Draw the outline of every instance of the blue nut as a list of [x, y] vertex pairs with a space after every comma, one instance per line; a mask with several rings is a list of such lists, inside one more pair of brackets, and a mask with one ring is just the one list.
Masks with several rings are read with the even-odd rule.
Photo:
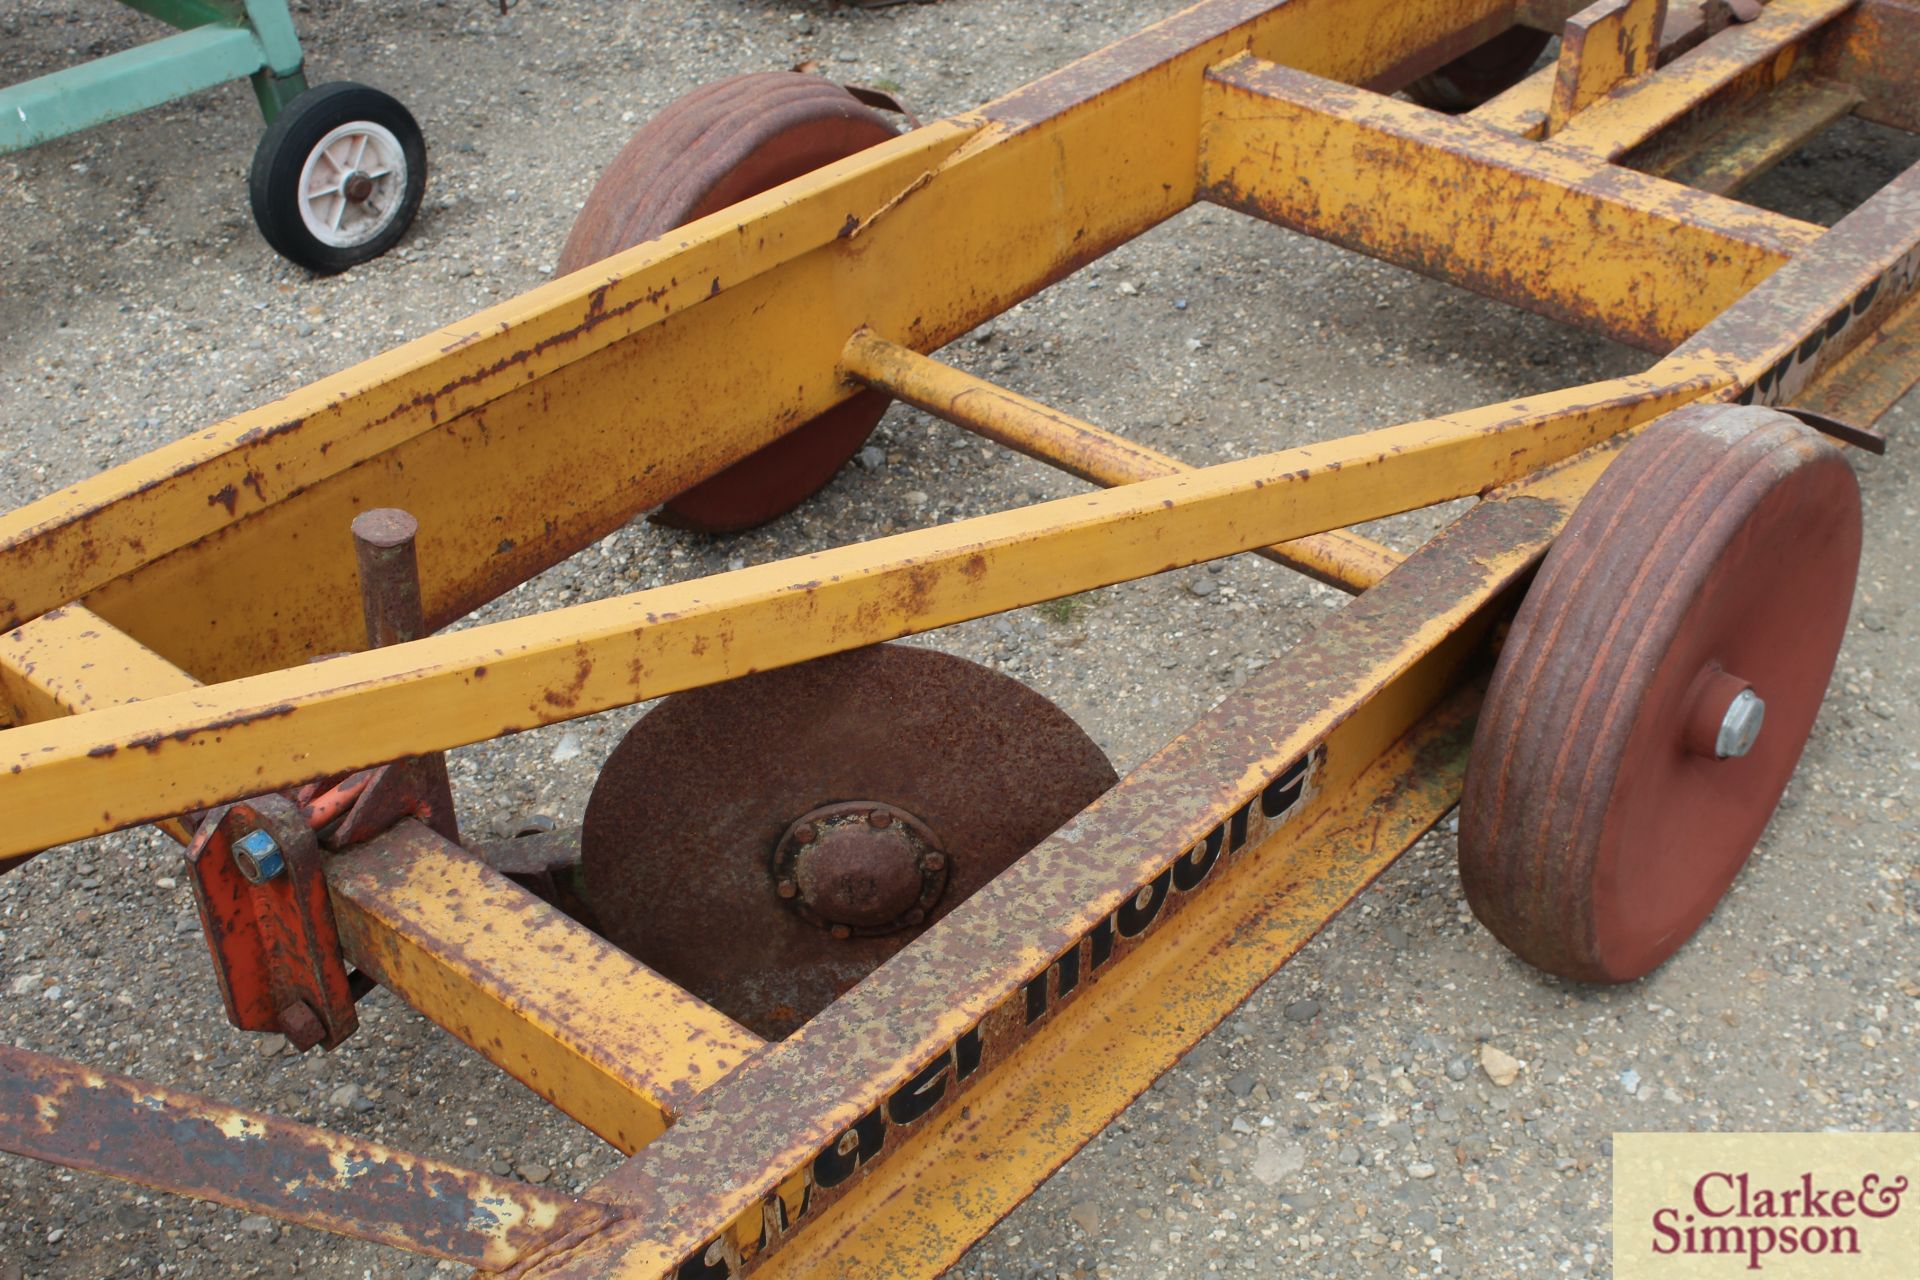
[[260, 884], [279, 876], [285, 869], [285, 860], [282, 851], [270, 833], [263, 830], [254, 830], [239, 839], [231, 848], [234, 863], [249, 882]]

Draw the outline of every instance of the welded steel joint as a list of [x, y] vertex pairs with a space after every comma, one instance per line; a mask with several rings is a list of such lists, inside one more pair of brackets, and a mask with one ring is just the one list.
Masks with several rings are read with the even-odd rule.
[[803, 918], [840, 938], [881, 935], [922, 924], [945, 889], [950, 859], [930, 829], [916, 817], [896, 807], [872, 801], [850, 801], [824, 806], [801, 816], [787, 830], [775, 848], [772, 867], [776, 894]]

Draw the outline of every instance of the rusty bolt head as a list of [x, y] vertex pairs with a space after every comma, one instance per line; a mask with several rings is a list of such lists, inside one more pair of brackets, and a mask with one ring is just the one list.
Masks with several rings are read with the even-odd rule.
[[885, 810], [876, 809], [868, 815], [868, 824], [877, 829], [883, 829], [891, 825], [893, 821], [893, 815]]
[[805, 845], [813, 843], [817, 834], [814, 827], [810, 825], [804, 825], [793, 831], [793, 838], [797, 844]]
[[921, 864], [926, 871], [936, 872], [945, 868], [947, 860], [943, 853], [936, 851], [928, 852], [922, 859]]
[[850, 937], [852, 932], [850, 928], [843, 924], [837, 924], [832, 926], [830, 931], [832, 936], [837, 939], [844, 940]]
[[232, 844], [231, 855], [237, 867], [248, 881], [254, 884], [262, 884], [282, 874], [285, 869], [284, 854], [271, 834], [264, 830], [253, 830]]
[[783, 899], [792, 899], [798, 894], [798, 886], [794, 881], [783, 879], [777, 885], [777, 895]]

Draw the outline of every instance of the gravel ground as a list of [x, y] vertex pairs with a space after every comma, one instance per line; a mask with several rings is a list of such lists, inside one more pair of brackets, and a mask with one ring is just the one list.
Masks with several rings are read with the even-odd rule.
[[[957, 1274], [981, 1277], [1588, 1275], [1607, 1273], [1611, 1133], [1627, 1129], [1914, 1128], [1920, 956], [1920, 711], [1913, 692], [1920, 485], [1910, 450], [1860, 462], [1870, 537], [1847, 647], [1805, 761], [1752, 865], [1698, 941], [1646, 982], [1603, 991], [1546, 980], [1510, 957], [1469, 918], [1445, 829], [1422, 841], [1363, 900], [974, 1250]], [[260, 123], [240, 85], [0, 161], [0, 501], [11, 506], [362, 359], [546, 278], [577, 205], [635, 123], [704, 79], [814, 59], [838, 79], [892, 82], [927, 117], [972, 106], [1170, 11], [1168, 1], [956, 0], [862, 12], [729, 0], [580, 4], [524, 0], [506, 17], [483, 0], [317, 0], [295, 6], [316, 83], [342, 75], [391, 89], [425, 126], [434, 174], [420, 223], [397, 253], [340, 278], [318, 280], [273, 258], [249, 224], [243, 180]], [[1014, 311], [948, 352], [959, 363], [1193, 461], [1215, 460], [1636, 369], [1643, 356], [1218, 210], [1196, 209]], [[615, 1154], [381, 991], [362, 1003], [363, 1030], [335, 1054], [300, 1057], [226, 1027], [172, 844], [137, 831], [61, 850], [0, 881], [0, 1037], [568, 1189], [610, 1169]], [[1303, 634], [1337, 597], [1244, 557], [951, 630], [938, 643], [1022, 678], [1062, 703], [1126, 769]], [[486, 610], [494, 618], [1073, 492], [1075, 483], [896, 408], [865, 455], [795, 516], [731, 541], [680, 535], [637, 522]], [[432, 1262], [0, 1156], [0, 1277], [429, 1275]], [[531, 810], [577, 820], [597, 766], [638, 712], [628, 710], [453, 754], [467, 828], [502, 831]], [[1826, 222], [1920, 155], [1912, 141], [1849, 123], [1782, 167], [1752, 198]], [[90, 0], [15, 0], [0, 12], [0, 76], [15, 80], [144, 38], [151, 22]], [[1425, 514], [1377, 530], [1406, 545], [1435, 523]], [[1912, 437], [1920, 398], [1910, 397], [1881, 425]]]

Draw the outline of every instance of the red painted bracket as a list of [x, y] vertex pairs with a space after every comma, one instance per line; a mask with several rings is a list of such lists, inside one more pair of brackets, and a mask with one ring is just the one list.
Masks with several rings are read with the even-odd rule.
[[[301, 809], [282, 795], [268, 795], [210, 811], [184, 856], [228, 1016], [240, 1030], [283, 1033], [302, 1052], [315, 1045], [334, 1048], [357, 1028], [357, 1012], [324, 878], [320, 844]], [[256, 830], [271, 836], [285, 864], [277, 874], [256, 884], [244, 876], [233, 855], [234, 845]]]

